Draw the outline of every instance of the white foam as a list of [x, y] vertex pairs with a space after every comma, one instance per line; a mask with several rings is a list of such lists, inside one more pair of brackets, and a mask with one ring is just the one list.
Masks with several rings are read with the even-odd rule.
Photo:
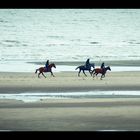
[[25, 102], [31, 102], [38, 101], [44, 99], [61, 99], [78, 98], [94, 98], [98, 96], [99, 97], [107, 97], [107, 98], [111, 96], [112, 97], [123, 96], [121, 95], [126, 96], [140, 96], [140, 91], [90, 91], [88, 92], [77, 92], [55, 93], [26, 93], [10, 94], [0, 94], [0, 99], [12, 99], [21, 100]]

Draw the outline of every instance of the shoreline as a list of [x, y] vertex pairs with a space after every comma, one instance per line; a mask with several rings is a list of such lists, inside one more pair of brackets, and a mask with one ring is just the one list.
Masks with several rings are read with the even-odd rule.
[[[108, 60], [108, 61], [106, 60], [104, 61], [106, 66], [108, 65], [111, 66], [140, 66], [140, 60]], [[79, 66], [85, 64], [85, 61], [66, 61], [68, 62], [64, 61], [51, 61], [51, 63], [55, 63], [56, 65], [60, 65], [75, 66]], [[30, 61], [26, 62], [27, 63], [39, 65], [43, 65], [45, 64], [45, 60], [44, 62], [42, 61], [37, 62], [33, 61], [28, 62]], [[93, 61], [91, 58], [90, 63], [95, 63], [95, 66], [100, 66], [102, 62], [103, 61]]]
[[[36, 70], [37, 68], [42, 67], [45, 65], [45, 62], [33, 62], [17, 61], [4, 61], [0, 64], [1, 70], [0, 68], [0, 72], [32, 72]], [[122, 61], [105, 61], [105, 66], [110, 66], [113, 72], [114, 71], [140, 71], [140, 61], [138, 60], [124, 60]], [[85, 63], [86, 62], [78, 61], [67, 61], [69, 62], [63, 61], [65, 62], [59, 61], [61, 62], [57, 61], [57, 62], [50, 61], [50, 63], [55, 63], [57, 69], [53, 68], [53, 72], [73, 72], [77, 71], [74, 69], [81, 65], [84, 65]], [[95, 63], [95, 68], [100, 67], [101, 63], [101, 61], [97, 61], [93, 62], [92, 61], [89, 63]]]

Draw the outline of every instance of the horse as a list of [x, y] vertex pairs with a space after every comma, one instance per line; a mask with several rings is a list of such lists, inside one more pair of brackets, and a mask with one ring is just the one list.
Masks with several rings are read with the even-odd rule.
[[89, 67], [87, 68], [86, 69], [85, 65], [78, 66], [75, 70], [77, 70], [79, 68], [78, 76], [80, 76], [80, 75], [81, 69], [86, 77], [87, 75], [85, 73], [85, 71], [89, 71], [89, 72], [92, 77], [91, 68], [91, 67], [95, 68], [95, 64], [93, 63], [89, 64]]
[[39, 75], [42, 74], [46, 79], [46, 77], [43, 72], [50, 72], [52, 74], [50, 75], [54, 77], [54, 75], [52, 71], [52, 67], [56, 68], [55, 64], [53, 63], [52, 63], [48, 66], [47, 70], [46, 67], [40, 67], [38, 70], [37, 68], [35, 72], [36, 74], [39, 70], [38, 77], [39, 78], [40, 78]]
[[93, 78], [94, 78], [96, 73], [96, 77], [100, 72], [102, 74], [100, 79], [102, 80], [103, 76], [104, 78], [107, 71], [108, 70], [112, 71], [111, 70], [110, 66], [109, 65], [108, 67], [102, 68], [104, 69], [100, 68], [95, 68], [91, 73], [93, 74]]

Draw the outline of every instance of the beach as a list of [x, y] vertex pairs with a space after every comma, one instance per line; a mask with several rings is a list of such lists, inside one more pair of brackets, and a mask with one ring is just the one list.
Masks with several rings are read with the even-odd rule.
[[47, 73], [46, 76], [48, 78], [44, 78], [41, 74], [39, 79], [36, 73], [23, 73], [11, 72], [13, 73], [7, 72], [1, 72], [0, 75], [0, 93], [12, 93], [33, 92], [69, 92], [80, 91], [101, 90], [140, 90], [140, 85], [139, 87], [140, 79], [140, 72], [109, 72], [111, 71], [107, 72], [106, 77], [101, 80], [100, 79], [100, 75], [99, 75], [93, 79], [87, 72], [87, 77], [86, 78], [82, 72], [80, 77], [78, 77], [78, 72], [62, 72], [54, 73], [55, 77], [52, 77], [50, 73]]
[[[122, 130], [139, 130], [140, 128], [139, 124], [140, 118], [139, 119], [140, 114], [139, 110], [140, 104], [140, 98], [130, 98], [109, 98], [69, 99], [45, 99], [35, 102], [24, 102], [19, 100], [3, 99], [0, 100], [0, 130], [11, 131], [63, 131], [87, 131]], [[47, 78], [42, 77], [41, 75], [39, 79], [35, 73], [0, 72], [0, 93], [10, 93], [8, 94], [17, 93], [24, 93], [28, 92], [32, 93], [39, 92], [48, 92], [52, 93], [57, 92], [71, 92], [82, 91], [86, 92], [96, 90], [103, 90], [107, 91], [112, 90], [140, 90], [139, 84], [140, 82], [140, 72], [134, 72], [107, 72], [106, 77], [101, 81], [99, 76], [93, 79], [87, 72], [87, 78], [81, 73], [80, 77], [77, 76], [77, 72], [62, 72], [54, 73], [55, 77], [51, 77], [49, 73], [46, 74]]]
[[[102, 131], [106, 130], [110, 131], [129, 130], [140, 130], [139, 122], [140, 110], [139, 112], [140, 103], [140, 43], [139, 39], [140, 35], [139, 29], [140, 19], [140, 9], [55, 9], [51, 9], [0, 9], [0, 27], [1, 31], [0, 44], [0, 125], [0, 131], [74, 131]], [[86, 59], [90, 59], [90, 64], [94, 63], [96, 69], [104, 62], [106, 66], [111, 66], [111, 71], [107, 71], [106, 77], [101, 80], [99, 75], [93, 79], [87, 71], [87, 78], [82, 72], [78, 78], [78, 66], [85, 65]], [[39, 79], [35, 72], [37, 68], [44, 67], [47, 60], [51, 63], [55, 63], [56, 67], [51, 69], [56, 77], [52, 77], [50, 73], [45, 73], [46, 79], [41, 74]]]

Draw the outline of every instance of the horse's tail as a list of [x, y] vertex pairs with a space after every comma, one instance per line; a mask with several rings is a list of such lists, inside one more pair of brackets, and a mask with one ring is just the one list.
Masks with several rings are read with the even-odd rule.
[[79, 66], [74, 70], [76, 70], [81, 66]]
[[36, 74], [39, 69], [36, 69], [35, 74]]

